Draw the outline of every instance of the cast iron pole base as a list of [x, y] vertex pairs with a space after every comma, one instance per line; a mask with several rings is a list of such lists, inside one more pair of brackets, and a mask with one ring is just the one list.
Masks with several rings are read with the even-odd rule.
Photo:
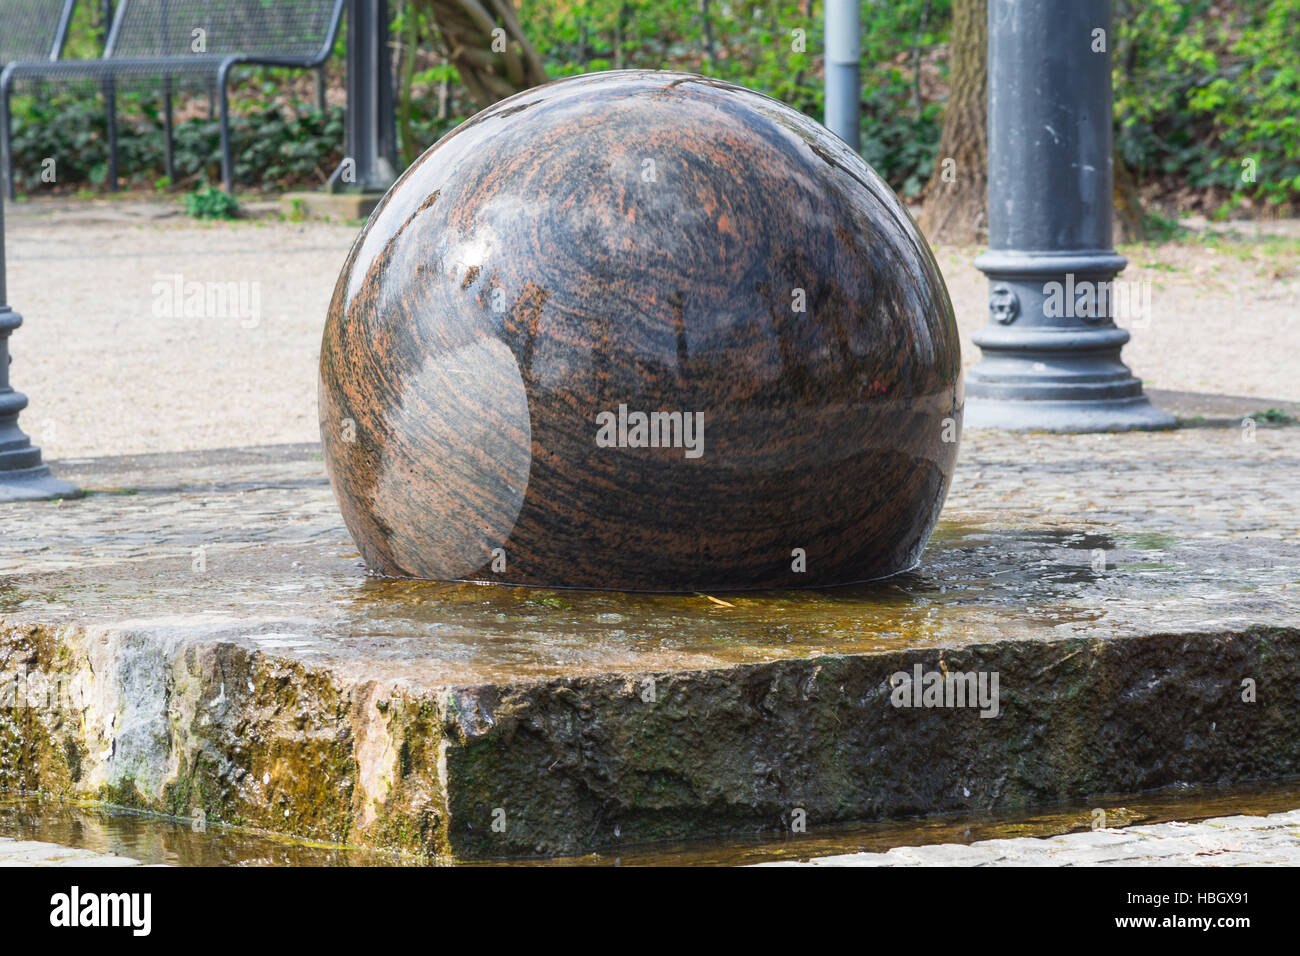
[[[964, 427], [1021, 431], [1094, 432], [1167, 429], [1176, 426], [1175, 418], [1153, 406], [1143, 392], [1141, 379], [1134, 377], [1119, 355], [1130, 334], [1114, 324], [1111, 313], [1115, 277], [1126, 264], [1125, 258], [1112, 251], [1054, 253], [990, 250], [974, 260], [990, 281], [990, 323], [972, 336], [984, 356], [967, 378]], [[1108, 298], [1098, 301], [1102, 289]]]
[[1153, 406], [1144, 394], [1133, 398], [1094, 402], [967, 400], [963, 420], [963, 429], [989, 428], [1010, 431], [1039, 431], [1053, 433], [1079, 433], [1164, 430], [1175, 427], [1177, 422], [1171, 415]]
[[1150, 285], [1115, 280], [1127, 261], [1114, 250], [1111, 221], [1113, 200], [1111, 54], [1111, 0], [1029, 3], [1018, 0], [988, 0], [988, 202], [989, 250], [974, 262], [989, 278], [989, 323], [973, 337], [984, 355], [967, 379], [964, 427], [1061, 432], [1101, 432], [1174, 427], [1174, 418], [1152, 407], [1120, 355], [1129, 335], [1114, 319], [1150, 321]]
[[22, 322], [22, 317], [7, 306], [0, 306], [0, 359], [5, 365], [0, 371], [0, 503], [18, 501], [77, 497], [82, 493], [75, 485], [54, 477], [42, 460], [40, 449], [32, 445], [28, 437], [18, 426], [18, 415], [27, 406], [27, 397], [8, 386], [8, 369], [7, 338]]
[[[14, 472], [0, 471], [0, 503], [74, 498], [82, 496], [81, 490], [71, 483], [55, 477], [46, 466], [42, 464], [34, 468]], [[29, 446], [36, 454], [36, 458], [40, 457], [39, 449]]]

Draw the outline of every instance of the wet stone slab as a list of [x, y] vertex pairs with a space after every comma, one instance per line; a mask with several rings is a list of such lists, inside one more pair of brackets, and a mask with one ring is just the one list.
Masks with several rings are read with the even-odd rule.
[[[522, 589], [377, 579], [366, 574], [338, 515], [317, 448], [298, 446], [59, 463], [58, 472], [93, 493], [77, 501], [0, 506], [0, 788], [68, 794], [334, 841], [465, 857], [581, 852], [597, 847], [943, 810], [1000, 810], [1092, 794], [1300, 773], [1300, 427], [1194, 428], [1164, 434], [1056, 437], [968, 433], [945, 514], [919, 569], [882, 583], [822, 591], [673, 595]], [[996, 707], [899, 707], [889, 679], [919, 666], [924, 674], [970, 674], [997, 681]]]

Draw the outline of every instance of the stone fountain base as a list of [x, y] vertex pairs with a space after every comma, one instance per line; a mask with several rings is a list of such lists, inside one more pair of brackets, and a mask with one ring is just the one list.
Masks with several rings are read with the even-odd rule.
[[81, 501], [0, 504], [0, 790], [56, 793], [339, 842], [464, 858], [570, 853], [660, 839], [769, 831], [944, 810], [1007, 809], [1175, 784], [1265, 778], [1300, 772], [1300, 514], [1282, 505], [1300, 493], [1300, 428], [1260, 424], [1246, 444], [1238, 427], [1205, 427], [1160, 434], [1037, 438], [969, 432], [946, 514], [919, 570], [879, 585], [814, 592], [665, 596], [447, 585], [368, 578], [338, 517], [317, 451], [311, 445], [58, 463], [57, 472], [91, 492]]

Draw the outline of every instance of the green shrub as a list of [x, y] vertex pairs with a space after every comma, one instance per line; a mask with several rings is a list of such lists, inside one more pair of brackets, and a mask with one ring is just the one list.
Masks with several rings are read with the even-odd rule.
[[[1214, 200], [1208, 211], [1221, 216], [1246, 203], [1279, 211], [1300, 201], [1300, 66], [1295, 58], [1299, 0], [1116, 0], [1113, 50], [1117, 148], [1139, 180], [1184, 203], [1189, 195]], [[822, 113], [823, 4], [787, 0], [518, 0], [521, 21], [553, 78], [615, 67], [680, 69], [703, 73], [758, 89], [820, 120]], [[862, 152], [894, 188], [906, 195], [918, 194], [930, 174], [941, 131], [951, 0], [862, 0]], [[270, 190], [320, 185], [342, 159], [343, 107], [320, 112], [286, 102], [286, 81], [303, 82], [301, 72], [266, 70], [247, 74], [233, 94], [234, 179], [240, 187]], [[64, 92], [49, 98], [18, 96], [14, 101], [18, 188], [31, 192], [52, 187], [41, 180], [41, 159], [56, 159], [57, 188], [102, 187], [108, 171], [103, 106], [97, 94]], [[399, 102], [404, 154], [409, 161], [473, 112], [454, 68], [426, 54], [440, 42], [432, 25], [423, 22], [417, 31], [425, 56], [403, 62], [404, 95]], [[156, 94], [119, 95], [120, 175], [129, 183], [147, 186], [164, 180], [162, 120]], [[218, 179], [219, 170], [217, 123], [200, 117], [177, 123], [175, 188]], [[95, 56], [89, 15], [82, 11], [74, 21], [68, 56]], [[397, 38], [406, 36], [405, 4], [393, 4]], [[438, 118], [438, 86], [446, 80], [451, 91], [445, 116]], [[918, 53], [924, 64], [924, 85], [914, 77]]]
[[1115, 78], [1117, 145], [1124, 160], [1144, 179], [1165, 180], [1196, 190], [1211, 189], [1228, 197], [1223, 211], [1248, 199], [1272, 206], [1293, 203], [1300, 197], [1300, 68], [1296, 60], [1297, 23], [1300, 19], [1300, 0], [1271, 0], [1267, 3], [1196, 0], [1145, 0], [1124, 5], [1132, 10], [1118, 19]]
[[[823, 7], [794, 0], [734, 0], [728, 4], [709, 0], [707, 21], [700, 0], [520, 0], [521, 20], [553, 77], [614, 68], [681, 69], [713, 76], [761, 91], [821, 120], [824, 94], [821, 65], [824, 36]], [[929, 176], [939, 142], [942, 108], [940, 103], [922, 101], [918, 109], [912, 66], [915, 49], [925, 54], [946, 40], [952, 0], [893, 0], [884, 4], [864, 1], [862, 5], [862, 151], [866, 159], [896, 189], [910, 195], [919, 192]], [[614, 45], [621, 12], [623, 21], [621, 48]]]
[[[65, 90], [52, 97], [18, 96], [14, 98], [13, 149], [17, 189], [28, 192], [65, 188], [87, 183], [102, 187], [106, 183], [108, 153], [106, 116], [102, 99], [95, 92]], [[323, 114], [314, 108], [300, 112], [267, 99], [243, 102], [244, 110], [231, 116], [235, 184], [262, 190], [284, 189], [300, 184], [320, 186], [341, 160], [345, 109], [336, 105]], [[176, 122], [174, 129], [175, 183], [165, 180], [163, 122], [160, 99], [151, 93], [127, 93], [118, 95], [118, 175], [127, 185], [154, 186], [161, 181], [170, 186], [196, 181], [217, 181], [220, 176], [219, 123], [203, 116]], [[42, 182], [42, 159], [55, 158], [55, 183]]]
[[235, 197], [219, 189], [206, 185], [184, 196], [185, 211], [193, 217], [204, 220], [217, 219], [227, 220], [237, 218], [240, 210], [239, 204]]

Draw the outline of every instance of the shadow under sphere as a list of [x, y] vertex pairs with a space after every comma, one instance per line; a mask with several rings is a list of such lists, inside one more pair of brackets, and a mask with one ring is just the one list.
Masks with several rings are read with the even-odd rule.
[[942, 507], [956, 456], [961, 416], [961, 369], [956, 325], [938, 267], [903, 206], [861, 158], [816, 122], [770, 98], [724, 82], [686, 74], [627, 70], [581, 76], [527, 91], [478, 114], [427, 151], [392, 188], [352, 248], [336, 289], [323, 338], [319, 405], [326, 461], [342, 514], [369, 568], [392, 575], [565, 587], [671, 590], [822, 586], [884, 577], [914, 567]]

